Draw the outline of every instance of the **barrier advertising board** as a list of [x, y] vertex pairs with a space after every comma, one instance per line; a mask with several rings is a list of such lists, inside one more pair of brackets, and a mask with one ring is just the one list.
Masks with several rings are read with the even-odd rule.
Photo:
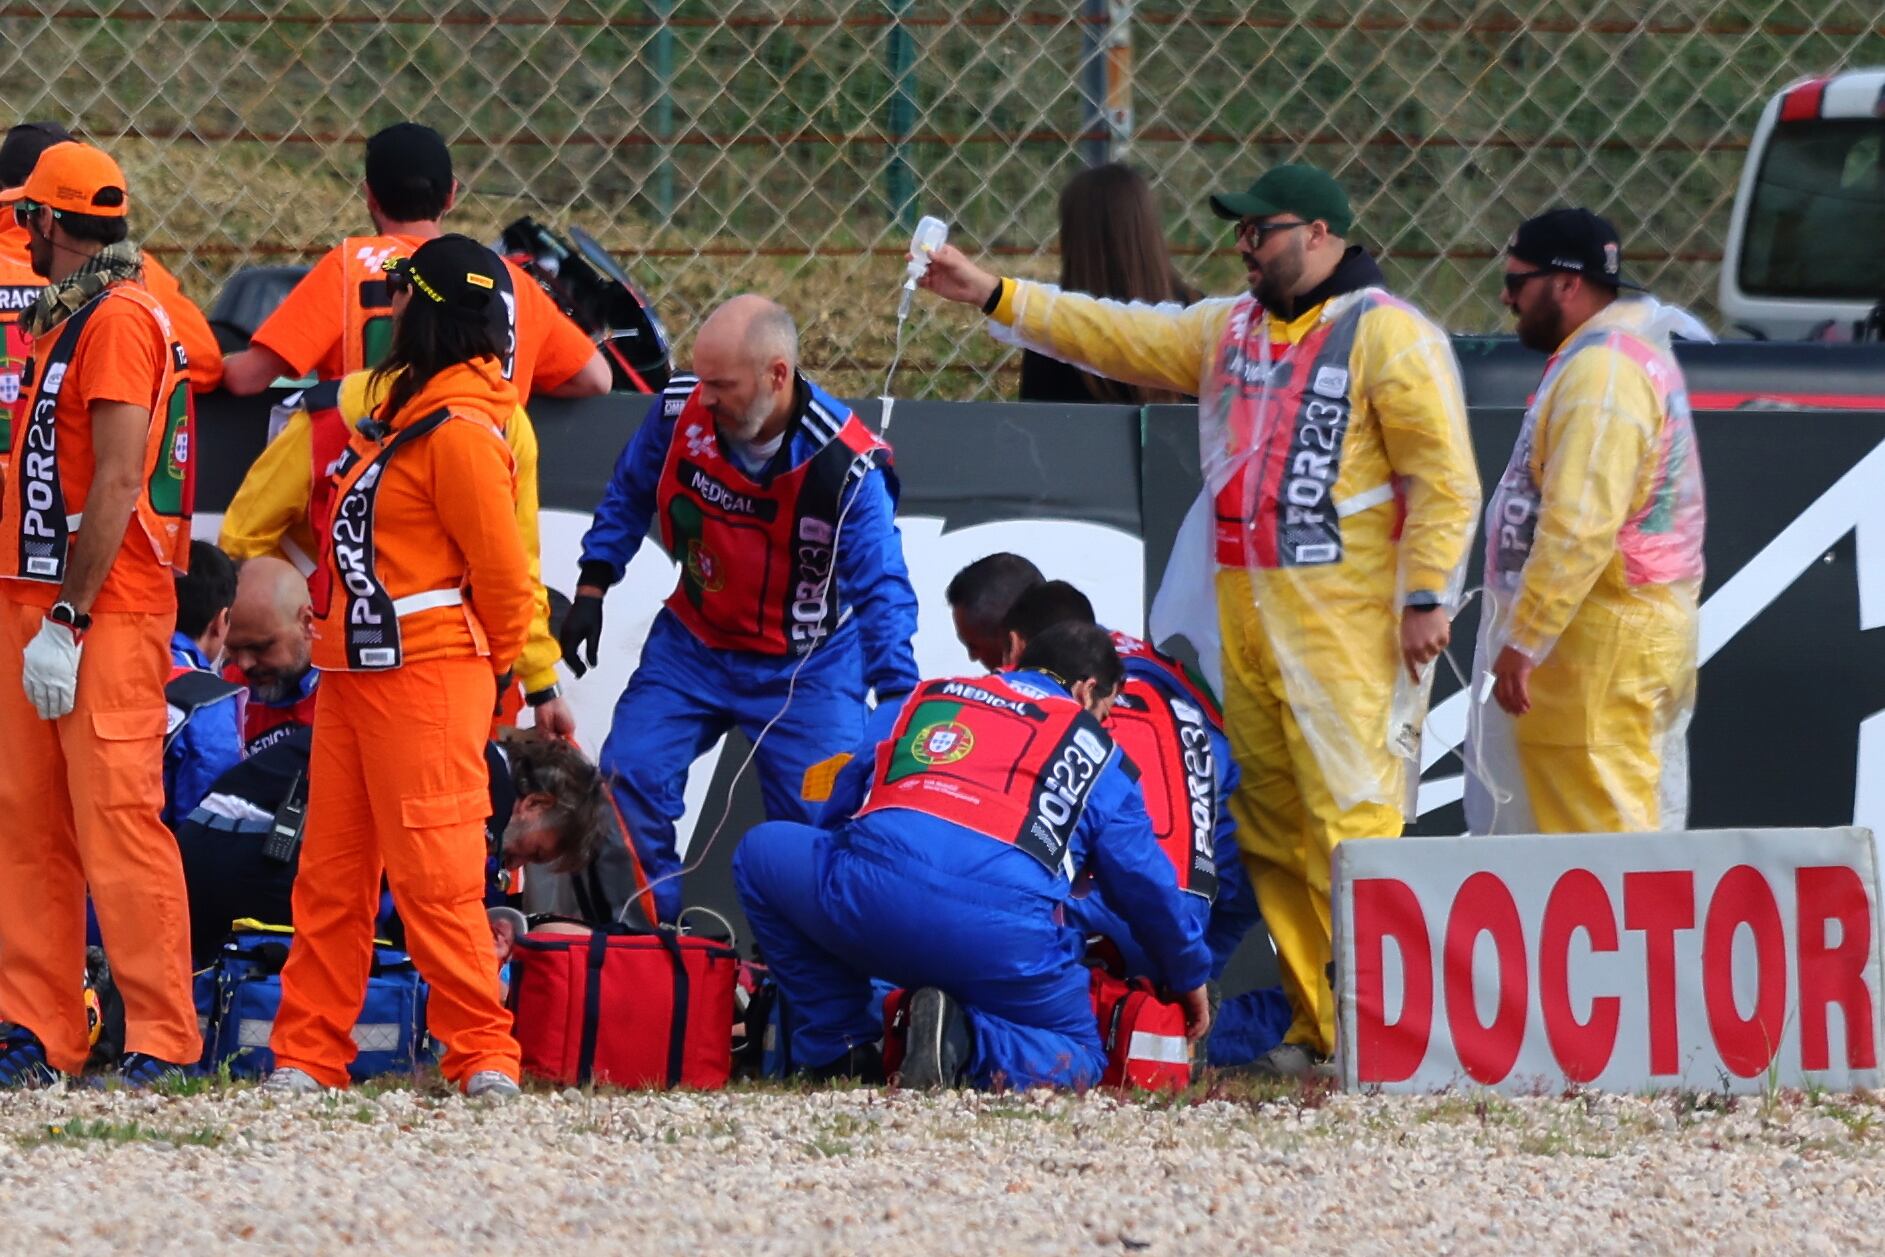
[[1876, 848], [1868, 830], [1840, 829], [1698, 831], [1680, 834], [1418, 839], [1346, 842], [1338, 848], [1334, 887], [1341, 1076], [1346, 1087], [1416, 1093], [1463, 1086], [1551, 1094], [1573, 1085], [1622, 1092], [1667, 1088], [1749, 1091], [1811, 1083], [1837, 1089], [1878, 1086], [1881, 1019], [1880, 902]]

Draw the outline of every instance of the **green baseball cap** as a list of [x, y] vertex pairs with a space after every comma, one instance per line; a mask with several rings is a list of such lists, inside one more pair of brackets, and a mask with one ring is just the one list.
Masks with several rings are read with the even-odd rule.
[[1308, 165], [1292, 164], [1270, 169], [1241, 193], [1222, 193], [1210, 197], [1210, 207], [1218, 217], [1234, 221], [1283, 213], [1295, 213], [1310, 221], [1323, 220], [1335, 236], [1345, 236], [1353, 223], [1353, 213], [1346, 195], [1331, 175]]

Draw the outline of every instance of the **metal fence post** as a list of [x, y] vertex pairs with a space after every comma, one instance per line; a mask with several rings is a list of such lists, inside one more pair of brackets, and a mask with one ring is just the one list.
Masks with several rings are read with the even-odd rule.
[[1123, 154], [1132, 133], [1132, 51], [1130, 27], [1132, 0], [1082, 0], [1082, 59], [1080, 79], [1084, 107], [1081, 131], [1081, 152], [1087, 165], [1099, 165]]
[[888, 101], [888, 131], [890, 139], [885, 175], [886, 196], [893, 219], [904, 229], [914, 229], [914, 183], [907, 157], [908, 139], [915, 127], [916, 105], [912, 89], [914, 53], [913, 42], [902, 20], [909, 10], [911, 0], [890, 0], [889, 6], [893, 20], [887, 32], [887, 68], [891, 86]]
[[658, 24], [650, 42], [649, 51], [655, 88], [652, 103], [651, 129], [658, 144], [658, 156], [652, 182], [652, 197], [661, 225], [667, 226], [675, 208], [673, 95], [674, 39], [671, 21], [675, 0], [649, 0], [650, 9]]

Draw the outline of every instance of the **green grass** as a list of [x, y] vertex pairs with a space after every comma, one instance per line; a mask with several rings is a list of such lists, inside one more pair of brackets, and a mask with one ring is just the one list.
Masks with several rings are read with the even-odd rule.
[[98, 1119], [80, 1119], [48, 1124], [39, 1130], [16, 1136], [16, 1144], [25, 1149], [54, 1145], [100, 1143], [112, 1145], [151, 1143], [177, 1147], [218, 1147], [224, 1142], [227, 1132], [215, 1127], [172, 1128], [149, 1125], [136, 1121], [115, 1122]]

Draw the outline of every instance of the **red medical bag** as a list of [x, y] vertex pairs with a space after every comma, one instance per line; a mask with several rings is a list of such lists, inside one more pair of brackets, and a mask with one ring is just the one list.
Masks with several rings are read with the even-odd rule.
[[601, 1083], [624, 1087], [718, 1089], [729, 1081], [737, 951], [727, 943], [664, 929], [651, 931], [616, 925], [587, 935], [532, 933], [518, 939], [513, 954], [509, 1004], [526, 1074], [573, 1086]]

